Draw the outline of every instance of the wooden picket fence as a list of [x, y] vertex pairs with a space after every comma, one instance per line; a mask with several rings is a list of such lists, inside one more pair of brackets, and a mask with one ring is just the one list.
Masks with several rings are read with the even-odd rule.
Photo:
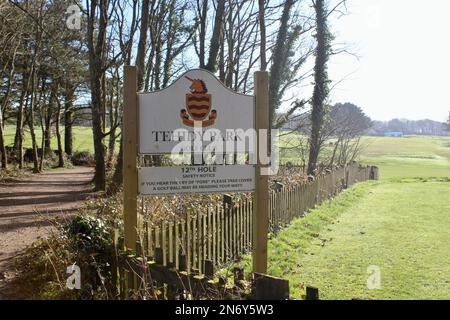
[[[191, 210], [186, 211], [185, 217], [172, 222], [165, 222], [155, 225], [148, 221], [143, 223], [141, 233], [143, 239], [142, 248], [148, 259], [154, 261], [159, 265], [190, 274], [212, 276], [218, 267], [237, 260], [247, 253], [251, 251], [252, 241], [252, 216], [253, 205], [251, 200], [244, 200], [230, 205], [218, 206], [214, 209], [202, 214]], [[269, 232], [276, 233], [290, 224], [292, 220], [302, 215], [325, 200], [333, 197], [344, 189], [356, 183], [372, 179], [378, 179], [378, 169], [374, 167], [364, 167], [357, 164], [352, 164], [320, 176], [311, 181], [292, 187], [271, 191], [270, 196]]]

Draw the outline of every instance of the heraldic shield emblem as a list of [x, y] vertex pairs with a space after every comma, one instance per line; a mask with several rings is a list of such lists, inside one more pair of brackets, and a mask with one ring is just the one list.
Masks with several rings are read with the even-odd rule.
[[212, 110], [212, 98], [211, 94], [208, 94], [208, 90], [203, 80], [197, 79], [192, 79], [188, 77], [184, 77], [192, 83], [190, 87], [190, 93], [186, 94], [186, 109], [181, 110], [180, 116], [182, 120], [184, 125], [191, 127], [195, 126], [196, 122], [200, 123], [202, 127], [208, 127], [212, 126], [215, 122], [217, 118], [217, 110]]

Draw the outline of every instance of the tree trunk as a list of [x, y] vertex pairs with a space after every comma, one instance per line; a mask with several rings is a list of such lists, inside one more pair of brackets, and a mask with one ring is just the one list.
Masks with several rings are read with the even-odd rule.
[[51, 156], [52, 151], [51, 144], [51, 129], [52, 111], [54, 104], [54, 98], [52, 94], [49, 105], [47, 108], [47, 111], [45, 115], [45, 119], [44, 140], [44, 148], [43, 152], [45, 156]]
[[17, 118], [16, 127], [16, 131], [14, 145], [14, 150], [18, 153], [18, 158], [19, 168], [22, 169], [24, 164], [23, 155], [23, 138], [24, 132], [23, 134], [24, 118], [24, 106], [26, 97], [28, 93], [29, 81], [29, 75], [26, 74], [26, 71], [23, 72], [22, 80], [23, 82], [22, 91], [19, 102]]
[[293, 0], [287, 0], [284, 4], [283, 14], [282, 14], [276, 42], [273, 54], [272, 62], [270, 70], [269, 89], [269, 108], [270, 124], [273, 125], [275, 124], [276, 111], [279, 107], [281, 98], [280, 95], [280, 89], [282, 85], [282, 73], [287, 61], [287, 51], [286, 45], [288, 37], [290, 14], [292, 8], [295, 1]]
[[107, 164], [109, 170], [111, 168], [113, 164], [115, 151], [116, 143], [116, 131], [115, 127], [112, 127], [110, 133], [110, 135], [108, 145], [108, 157]]
[[64, 133], [64, 149], [66, 154], [70, 156], [73, 154], [73, 131], [74, 113], [73, 109], [74, 89], [72, 88], [66, 89], [65, 102], [65, 108], [64, 115], [65, 119], [64, 124], [65, 124]]
[[40, 156], [39, 169], [41, 171], [43, 171], [44, 162], [44, 158], [45, 158], [43, 150], [44, 150], [45, 142], [45, 127], [44, 123], [45, 115], [45, 110], [42, 106], [41, 109], [40, 115], [41, 133], [41, 137], [42, 135], [41, 142], [41, 149], [42, 151]]
[[113, 189], [115, 189], [111, 191], [115, 191], [122, 185], [123, 181], [123, 135], [121, 135], [120, 145], [119, 152], [116, 165], [116, 169], [113, 176]]
[[12, 58], [10, 62], [10, 67], [8, 79], [7, 87], [6, 91], [4, 95], [2, 104], [0, 107], [0, 150], [1, 156], [0, 161], [3, 169], [7, 169], [8, 163], [8, 158], [6, 148], [6, 144], [4, 136], [4, 128], [3, 117], [9, 102], [9, 98], [12, 90], [12, 85], [14, 77], [15, 71], [15, 65], [19, 44], [18, 42], [14, 50]]
[[33, 71], [32, 76], [32, 86], [30, 106], [29, 124], [30, 132], [32, 140], [33, 160], [33, 171], [34, 173], [38, 173], [40, 172], [39, 167], [38, 157], [37, 142], [34, 125], [35, 123], [35, 114], [34, 116], [35, 109], [35, 103], [37, 83], [36, 71]]
[[96, 191], [106, 191], [106, 177], [105, 154], [105, 147], [103, 143], [102, 119], [101, 86], [100, 80], [96, 81], [94, 78], [92, 85], [92, 117], [93, 133], [93, 137], [95, 156], [95, 163], [96, 161], [95, 169], [94, 182]]
[[210, 48], [209, 53], [208, 62], [205, 68], [209, 71], [215, 73], [217, 70], [217, 60], [220, 47], [220, 42], [221, 36], [223, 32], [223, 22], [225, 10], [225, 0], [218, 0], [216, 11], [215, 21], [214, 22], [213, 33], [211, 37]]
[[234, 66], [234, 58], [233, 54], [234, 50], [233, 27], [233, 7], [231, 1], [228, 7], [228, 58], [227, 75], [225, 83], [225, 85], [231, 89], [233, 84], [233, 78], [234, 72], [233, 74]]
[[333, 151], [331, 159], [329, 163], [329, 167], [332, 168], [334, 164], [338, 148], [339, 148], [340, 140], [341, 142], [341, 137], [339, 137], [333, 149]]
[[219, 78], [221, 82], [225, 83], [226, 76], [225, 71], [225, 47], [223, 39], [221, 39], [220, 42], [219, 61]]
[[[6, 145], [4, 137], [4, 129], [3, 116], [3, 112], [4, 108], [2, 107], [0, 110], [0, 156], [1, 168], [6, 169], [7, 169], [8, 164], [8, 160], [6, 148]], [[3, 105], [4, 107], [5, 105], [6, 107], [9, 94], [10, 88], [8, 88], [7, 93], [4, 98]]]
[[200, 19], [199, 42], [199, 56], [200, 68], [205, 68], [205, 53], [206, 31], [207, 15], [208, 11], [208, 0], [203, 0], [202, 5], [202, 11]]
[[116, 72], [117, 77], [114, 75], [111, 80], [111, 89], [109, 103], [109, 118], [110, 130], [108, 147], [108, 151], [107, 166], [108, 170], [112, 168], [115, 153], [116, 139], [116, 130], [118, 121], [118, 107], [119, 109], [118, 103], [115, 106], [114, 98], [115, 96], [118, 102], [120, 96], [119, 90], [119, 82], [118, 69]]
[[7, 160], [8, 162], [7, 156], [4, 138], [3, 121], [3, 116], [1, 110], [0, 111], [0, 154], [1, 168], [6, 170], [7, 168]]
[[259, 6], [259, 13], [260, 35], [261, 42], [260, 49], [260, 53], [261, 71], [266, 71], [267, 67], [266, 50], [266, 35], [265, 14], [265, 1], [263, 0], [258, 0]]
[[15, 61], [18, 47], [16, 47], [14, 51], [12, 59], [10, 65], [10, 69], [7, 86], [6, 92], [4, 95], [2, 104], [0, 107], [0, 153], [1, 157], [0, 158], [1, 166], [3, 169], [7, 169], [8, 163], [8, 158], [6, 150], [6, 145], [4, 137], [4, 130], [3, 115], [8, 105], [11, 92], [12, 88], [12, 84], [15, 70]]
[[[92, 115], [93, 136], [95, 159], [95, 169], [94, 182], [96, 191], [105, 191], [106, 187], [105, 147], [103, 143], [104, 135], [102, 121], [102, 109], [103, 105], [102, 96], [102, 78], [105, 74], [104, 69], [104, 62], [102, 58], [106, 49], [106, 35], [108, 23], [108, 8], [111, 3], [107, 0], [91, 1], [90, 3], [87, 32], [87, 43], [89, 54], [89, 61], [91, 93]], [[100, 13], [99, 18], [96, 18], [97, 8]], [[98, 20], [98, 29], [95, 25]]]
[[[142, 6], [140, 33], [138, 48], [136, 59], [138, 90], [148, 89], [151, 73], [151, 62], [153, 59], [154, 48], [152, 48], [148, 65], [146, 70], [145, 62], [146, 48], [149, 25], [149, 0], [144, 0]], [[119, 151], [115, 170], [112, 181], [112, 191], [117, 191], [123, 182], [123, 135], [121, 135]], [[115, 143], [115, 129], [114, 131], [114, 141], [110, 141], [110, 151], [111, 149], [111, 144]], [[145, 79], [145, 75], [147, 72], [147, 79]], [[116, 95], [120, 95], [118, 91]]]
[[[119, 189], [123, 182], [123, 148], [123, 138], [122, 140], [123, 135], [120, 135], [121, 139], [120, 138], [119, 153], [117, 157], [116, 166], [116, 167], [113, 175], [111, 189], [110, 191], [115, 192]], [[118, 113], [119, 107], [119, 99], [117, 99], [117, 103], [115, 113], [116, 111], [116, 121], [121, 121], [117, 118], [119, 117]], [[117, 89], [116, 87], [117, 92], [116, 93], [118, 97], [120, 96], [119, 87], [119, 81], [117, 81]], [[114, 137], [114, 142], [115, 144], [116, 137]], [[115, 134], [115, 129], [114, 131], [114, 136]], [[123, 128], [122, 131], [123, 133]]]
[[57, 96], [55, 96], [56, 104], [57, 102], [56, 122], [55, 126], [57, 139], [58, 151], [58, 167], [63, 169], [64, 165], [64, 158], [61, 135], [60, 131], [61, 113], [61, 104]]
[[149, 8], [150, 0], [143, 0], [142, 4], [141, 19], [140, 37], [138, 46], [138, 50], [136, 60], [138, 83], [138, 90], [142, 90], [144, 85], [145, 67], [145, 61], [147, 42], [149, 23], [149, 16], [150, 12]]
[[314, 86], [312, 102], [311, 123], [310, 148], [309, 152], [308, 173], [311, 175], [315, 173], [317, 166], [318, 159], [321, 147], [321, 135], [323, 127], [325, 114], [325, 101], [328, 95], [328, 86], [327, 63], [329, 57], [330, 47], [330, 37], [327, 24], [327, 14], [325, 6], [325, 0], [317, 0], [314, 5], [314, 7], [316, 14], [316, 37], [317, 41], [316, 56], [314, 71], [315, 84]]

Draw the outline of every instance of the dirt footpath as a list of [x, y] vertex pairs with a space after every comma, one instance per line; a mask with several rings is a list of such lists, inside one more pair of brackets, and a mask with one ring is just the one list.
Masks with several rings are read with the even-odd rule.
[[2, 296], [2, 288], [14, 275], [14, 258], [28, 246], [40, 238], [45, 237], [50, 233], [52, 226], [51, 220], [66, 217], [81, 207], [86, 199], [92, 194], [90, 183], [93, 177], [93, 168], [77, 167], [73, 169], [62, 169], [31, 176], [12, 182], [0, 183], [0, 300]]

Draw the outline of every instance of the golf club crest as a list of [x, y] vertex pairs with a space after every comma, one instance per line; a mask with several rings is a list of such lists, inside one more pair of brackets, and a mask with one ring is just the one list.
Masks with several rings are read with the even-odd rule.
[[199, 79], [192, 79], [186, 76], [185, 78], [191, 82], [190, 93], [186, 94], [186, 109], [181, 110], [180, 116], [184, 125], [191, 127], [194, 127], [196, 123], [201, 123], [201, 127], [208, 127], [212, 126], [215, 122], [217, 118], [217, 110], [212, 110], [212, 98], [211, 94], [208, 94], [208, 90], [204, 81]]

